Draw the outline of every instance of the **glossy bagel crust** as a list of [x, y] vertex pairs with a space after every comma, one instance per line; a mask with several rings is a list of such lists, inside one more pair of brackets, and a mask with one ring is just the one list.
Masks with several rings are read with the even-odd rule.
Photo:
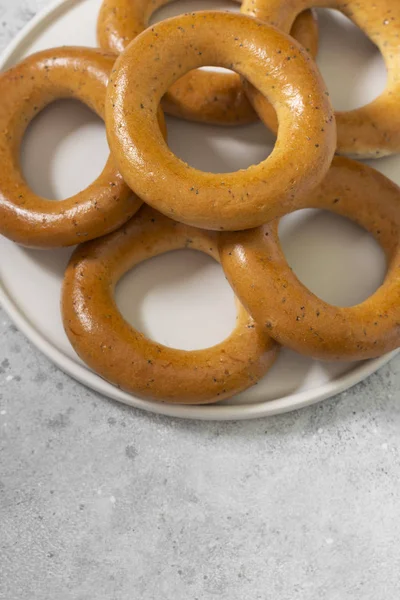
[[339, 307], [328, 304], [310, 292], [297, 278], [288, 265], [279, 243], [277, 220], [252, 231], [221, 234], [220, 245], [221, 264], [236, 294], [252, 316], [278, 342], [299, 352], [319, 359], [360, 360], [379, 356], [400, 346], [400, 188], [380, 173], [365, 165], [343, 157], [336, 157], [324, 181], [310, 194], [308, 204], [309, 208], [323, 208], [349, 218], [368, 230], [386, 251], [388, 270], [382, 286], [370, 297], [360, 304], [350, 307]]
[[[382, 53], [387, 69], [387, 85], [383, 93], [377, 98], [363, 107], [348, 111], [340, 111], [336, 113], [338, 136], [337, 153], [358, 158], [375, 158], [400, 152], [400, 2], [396, 0], [362, 1], [356, 0], [244, 0], [241, 9], [244, 14], [248, 14], [278, 27], [284, 31], [289, 32], [295, 19], [303, 11], [311, 7], [325, 7], [339, 10], [361, 28]], [[259, 114], [258, 97], [251, 88], [246, 92], [255, 109]], [[268, 113], [268, 124], [271, 129], [276, 130], [277, 124], [273, 114]]]
[[74, 349], [86, 363], [104, 378], [129, 392], [164, 402], [191, 404], [213, 403], [229, 397], [255, 384], [268, 370], [274, 361], [278, 351], [278, 345], [272, 341], [263, 327], [257, 326], [239, 303], [236, 327], [226, 340], [210, 348], [191, 351], [173, 349], [150, 340], [124, 320], [115, 303], [113, 293], [116, 283], [129, 269], [148, 258], [179, 248], [192, 248], [205, 252], [219, 262], [217, 234], [182, 225], [165, 217], [148, 207], [144, 207], [130, 221], [117, 231], [103, 238], [79, 246], [73, 255], [67, 268], [62, 293], [62, 313], [65, 330]]
[[0, 76], [0, 130], [2, 134], [0, 138], [0, 234], [26, 246], [41, 247], [68, 246], [103, 235], [119, 227], [137, 211], [142, 202], [126, 185], [111, 156], [102, 173], [89, 187], [68, 199], [56, 202], [38, 196], [28, 186], [21, 171], [20, 160], [20, 147], [23, 136], [31, 120], [44, 108], [59, 98], [77, 98], [104, 119], [104, 105], [109, 75], [115, 60], [115, 55], [94, 49], [79, 47], [65, 47], [40, 52], [29, 57]]
[[[307, 193], [317, 185], [329, 168], [336, 147], [336, 131], [333, 113], [322, 78], [308, 53], [290, 37], [254, 19], [242, 15], [218, 12], [199, 12], [180, 16], [160, 23], [140, 34], [117, 60], [111, 76], [106, 106], [107, 135], [112, 153], [128, 185], [146, 202], [173, 219], [198, 227], [217, 230], [238, 230], [258, 226], [294, 208], [299, 208], [306, 199]], [[233, 173], [215, 174], [200, 171], [189, 166], [172, 153], [162, 138], [156, 117], [157, 108], [162, 97], [173, 81], [189, 70], [207, 64], [228, 67], [238, 72], [259, 88], [267, 105], [267, 95], [278, 112], [281, 124], [273, 153], [259, 164]]]
[[[227, 73], [196, 70], [185, 74], [168, 89], [162, 100], [163, 109], [169, 114], [189, 120], [220, 125], [237, 125], [257, 121], [258, 117], [245, 94], [239, 76], [235, 73]], [[104, 0], [100, 10], [97, 26], [98, 40], [101, 47], [120, 54], [135, 37], [147, 28], [152, 15], [159, 8], [173, 0]], [[309, 51], [312, 56], [316, 55], [318, 47], [318, 31], [315, 11], [307, 11], [298, 16], [291, 30], [291, 35]], [[274, 111], [270, 106], [272, 120]]]

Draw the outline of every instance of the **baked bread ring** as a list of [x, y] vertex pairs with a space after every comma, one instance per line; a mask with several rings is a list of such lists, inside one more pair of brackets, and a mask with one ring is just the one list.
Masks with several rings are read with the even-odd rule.
[[39, 247], [68, 246], [103, 235], [119, 227], [137, 211], [143, 202], [127, 187], [110, 156], [101, 175], [85, 190], [65, 200], [55, 202], [36, 195], [28, 186], [21, 171], [19, 157], [21, 141], [29, 123], [45, 106], [60, 98], [76, 98], [88, 106], [104, 119], [104, 105], [109, 74], [115, 61], [115, 56], [95, 49], [71, 47], [43, 51], [31, 56], [1, 75], [0, 80], [1, 93], [0, 100], [0, 130], [2, 134], [0, 141], [0, 234], [26, 246]]
[[[162, 103], [163, 109], [169, 114], [189, 120], [220, 125], [234, 125], [255, 122], [258, 117], [244, 93], [239, 76], [235, 73], [227, 73], [196, 70], [187, 73], [172, 85], [165, 94]], [[103, 48], [120, 54], [135, 37], [147, 28], [151, 17], [157, 9], [172, 1], [168, 0], [104, 0], [100, 10], [97, 27], [99, 44]], [[291, 30], [291, 35], [305, 47], [314, 57], [317, 53], [318, 33], [315, 11], [307, 11], [298, 16]]]
[[[298, 14], [310, 7], [325, 7], [339, 10], [361, 28], [381, 52], [385, 61], [388, 74], [387, 86], [383, 93], [373, 101], [358, 109], [347, 111], [338, 111], [336, 115], [338, 134], [337, 153], [358, 158], [375, 158], [400, 152], [400, 68], [399, 64], [400, 44], [400, 2], [396, 0], [381, 0], [374, 2], [351, 0], [243, 0], [241, 11], [278, 27], [288, 33]], [[260, 114], [258, 105], [259, 95], [251, 88], [246, 88], [246, 92], [256, 111]], [[277, 131], [277, 122], [272, 112], [265, 116], [271, 129]]]
[[236, 328], [225, 341], [207, 349], [188, 351], [173, 349], [152, 341], [129, 325], [118, 311], [113, 296], [113, 290], [118, 280], [132, 267], [149, 258], [172, 250], [187, 247], [202, 251], [219, 261], [217, 246], [217, 234], [182, 225], [165, 217], [148, 207], [143, 207], [136, 216], [120, 229], [106, 237], [82, 245], [75, 251], [67, 268], [62, 293], [62, 313], [65, 330], [73, 347], [82, 359], [101, 376], [129, 392], [164, 402], [199, 404], [216, 402], [229, 397], [255, 384], [269, 369], [276, 357], [278, 348], [262, 327], [258, 327], [239, 304]]
[[386, 251], [388, 270], [383, 284], [371, 297], [356, 306], [339, 307], [328, 304], [311, 293], [297, 278], [288, 265], [279, 243], [277, 221], [252, 231], [222, 234], [220, 240], [221, 264], [236, 294], [252, 316], [278, 342], [299, 352], [320, 359], [358, 360], [376, 357], [399, 347], [400, 343], [400, 188], [380, 173], [367, 166], [343, 157], [336, 157], [325, 179], [309, 196], [308, 207], [326, 209], [352, 219], [371, 233]]
[[[173, 219], [202, 228], [218, 230], [238, 230], [258, 226], [305, 202], [307, 193], [319, 183], [329, 168], [336, 147], [336, 133], [333, 112], [321, 77], [309, 54], [289, 36], [246, 16], [220, 12], [199, 12], [180, 16], [159, 23], [137, 37], [117, 60], [111, 77], [106, 105], [107, 134], [112, 153], [128, 185], [146, 202]], [[173, 81], [194, 68], [210, 64], [231, 68], [250, 80], [272, 103], [278, 112], [280, 125], [275, 148], [266, 160], [245, 170], [221, 174], [206, 173], [190, 167], [171, 152], [162, 138], [156, 116], [157, 108], [162, 97]]]

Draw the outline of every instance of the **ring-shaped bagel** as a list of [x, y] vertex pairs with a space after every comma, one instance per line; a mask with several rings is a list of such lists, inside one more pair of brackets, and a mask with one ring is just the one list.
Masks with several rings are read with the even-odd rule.
[[115, 55], [94, 49], [79, 47], [65, 47], [40, 52], [29, 57], [0, 76], [0, 129], [2, 133], [0, 143], [0, 234], [26, 246], [39, 247], [68, 246], [103, 235], [119, 227], [138, 210], [143, 202], [128, 188], [110, 156], [101, 175], [84, 190], [67, 199], [57, 202], [40, 197], [31, 190], [25, 180], [20, 168], [20, 147], [23, 136], [30, 122], [41, 110], [54, 101], [63, 98], [74, 98], [80, 100], [104, 119], [104, 106], [109, 75], [115, 60]]
[[267, 371], [275, 360], [278, 348], [262, 327], [258, 327], [239, 303], [236, 327], [226, 340], [210, 348], [191, 351], [173, 349], [152, 341], [126, 322], [118, 310], [113, 297], [113, 291], [118, 280], [132, 267], [149, 258], [169, 251], [186, 247], [202, 251], [219, 261], [217, 234], [179, 224], [144, 206], [130, 221], [117, 231], [103, 238], [83, 244], [75, 251], [67, 268], [62, 293], [62, 311], [65, 330], [75, 350], [88, 365], [106, 379], [132, 393], [166, 402], [196, 404], [216, 402], [233, 395], [255, 384]]
[[[146, 202], [173, 219], [207, 229], [224, 230], [238, 230], [258, 226], [301, 204], [310, 190], [318, 184], [328, 170], [335, 150], [336, 132], [333, 113], [322, 78], [308, 53], [290, 37], [252, 18], [237, 14], [217, 12], [198, 12], [180, 16], [161, 22], [139, 35], [117, 60], [111, 76], [106, 106], [107, 135], [112, 153], [127, 183]], [[160, 100], [173, 81], [189, 70], [207, 64], [231, 68], [252, 82], [271, 102], [277, 111], [280, 124], [277, 140], [272, 154], [259, 164], [232, 173], [216, 174], [200, 171], [188, 165], [171, 152], [162, 137], [156, 116]]]
[[[278, 27], [284, 31], [289, 32], [296, 17], [306, 9], [313, 7], [325, 7], [339, 10], [361, 28], [382, 53], [387, 69], [387, 84], [383, 93], [373, 101], [359, 108], [353, 110], [336, 112], [336, 117], [338, 134], [337, 153], [357, 158], [375, 158], [400, 152], [400, 2], [396, 0], [363, 1], [357, 0], [244, 0], [241, 9], [243, 13], [253, 16]], [[261, 100], [258, 93], [250, 86], [245, 86], [246, 92], [256, 111], [261, 115], [259, 107]], [[264, 120], [268, 120], [268, 125], [273, 131], [278, 128], [273, 113], [264, 114]]]
[[221, 234], [220, 241], [221, 264], [237, 296], [257, 322], [264, 325], [266, 331], [280, 343], [303, 354], [322, 359], [357, 360], [372, 358], [400, 347], [400, 188], [376, 170], [344, 157], [336, 157], [324, 181], [309, 195], [309, 208], [323, 208], [349, 218], [368, 230], [386, 251], [388, 269], [384, 282], [374, 294], [360, 304], [349, 307], [339, 307], [328, 304], [309, 291], [297, 278], [288, 265], [279, 242], [277, 221], [251, 231]]
[[[259, 119], [245, 94], [239, 76], [235, 73], [196, 70], [187, 73], [172, 85], [163, 97], [162, 106], [166, 113], [188, 120], [220, 125], [236, 125], [254, 122]], [[118, 53], [123, 52], [130, 42], [148, 27], [150, 19], [155, 11], [173, 0], [104, 0], [100, 10], [97, 26], [99, 44], [102, 48]], [[315, 11], [307, 11], [298, 16], [291, 30], [291, 35], [307, 49], [312, 56], [316, 56], [318, 47], [318, 31]], [[270, 105], [271, 121], [275, 113]]]

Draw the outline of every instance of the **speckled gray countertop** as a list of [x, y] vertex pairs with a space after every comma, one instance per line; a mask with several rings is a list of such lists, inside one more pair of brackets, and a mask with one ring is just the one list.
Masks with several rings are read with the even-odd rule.
[[[224, 424], [182, 421], [153, 416], [113, 403], [83, 388], [58, 370], [33, 348], [0, 310], [0, 599], [5, 600], [160, 600], [211, 600], [218, 597], [229, 600], [396, 600], [400, 595], [400, 356], [362, 384], [336, 398], [300, 412], [265, 420]], [[49, 0], [0, 0], [0, 44], [3, 48], [13, 36]]]

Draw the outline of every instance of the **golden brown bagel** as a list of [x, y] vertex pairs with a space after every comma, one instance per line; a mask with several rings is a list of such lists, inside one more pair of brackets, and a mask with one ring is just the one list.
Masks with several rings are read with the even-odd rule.
[[107, 83], [115, 58], [112, 54], [89, 48], [65, 47], [40, 52], [29, 57], [0, 76], [0, 130], [2, 134], [0, 140], [0, 233], [5, 236], [23, 245], [38, 247], [68, 246], [103, 235], [119, 227], [137, 211], [143, 202], [128, 188], [110, 156], [102, 173], [89, 187], [68, 199], [56, 202], [38, 196], [28, 186], [21, 171], [19, 154], [22, 138], [31, 120], [47, 105], [60, 98], [74, 98], [80, 100], [104, 119], [104, 107]]
[[356, 306], [348, 307], [336, 307], [325, 302], [310, 292], [297, 278], [288, 265], [279, 243], [277, 221], [251, 231], [221, 234], [220, 241], [221, 264], [237, 296], [257, 322], [278, 342], [299, 352], [320, 359], [358, 360], [376, 357], [399, 347], [400, 343], [400, 188], [380, 173], [369, 167], [346, 158], [336, 157], [329, 172], [321, 184], [309, 196], [308, 207], [327, 209], [351, 219], [369, 231], [383, 247], [387, 255], [388, 269], [384, 283], [371, 297]]
[[[338, 134], [338, 153], [358, 158], [374, 158], [400, 152], [400, 2], [396, 0], [379, 0], [375, 2], [370, 0], [244, 0], [241, 9], [243, 13], [253, 16], [278, 27], [284, 31], [289, 32], [295, 19], [304, 10], [311, 7], [325, 7], [339, 10], [361, 28], [381, 52], [385, 61], [388, 74], [387, 86], [383, 93], [373, 101], [363, 107], [353, 110], [336, 112]], [[259, 104], [261, 100], [258, 94], [250, 87], [245, 91], [256, 110], [260, 115]], [[272, 112], [263, 116], [268, 119], [268, 126], [276, 131], [277, 123]]]
[[[244, 93], [238, 74], [196, 70], [186, 74], [173, 84], [165, 94], [162, 104], [165, 111], [169, 114], [189, 120], [221, 125], [233, 125], [249, 123], [259, 119]], [[151, 17], [157, 9], [172, 0], [104, 0], [99, 14], [97, 26], [99, 44], [103, 48], [120, 54], [135, 37], [147, 28]], [[291, 33], [314, 57], [317, 53], [318, 33], [315, 11], [307, 11], [298, 17], [293, 25]], [[271, 107], [272, 118], [274, 112]]]
[[[112, 153], [127, 183], [143, 200], [173, 219], [199, 227], [218, 230], [236, 230], [254, 227], [301, 205], [329, 168], [336, 145], [335, 123], [331, 106], [320, 74], [306, 51], [290, 37], [251, 18], [231, 13], [213, 12], [200, 12], [181, 16], [161, 22], [139, 35], [116, 61], [108, 90], [106, 112], [107, 135]], [[173, 81], [189, 70], [207, 64], [228, 67], [238, 72], [258, 87], [268, 106], [267, 95], [276, 109], [281, 123], [275, 148], [266, 160], [245, 170], [222, 174], [206, 173], [190, 167], [171, 152], [162, 137], [156, 116], [160, 100]]]
[[233, 395], [256, 383], [268, 370], [274, 361], [279, 348], [262, 328], [258, 327], [239, 304], [236, 328], [226, 340], [209, 349], [190, 351], [173, 349], [152, 341], [129, 325], [120, 314], [113, 298], [113, 291], [118, 280], [132, 267], [149, 258], [172, 250], [187, 247], [199, 250], [219, 260], [217, 248], [217, 234], [182, 225], [165, 217], [148, 207], [143, 207], [138, 214], [119, 230], [101, 239], [81, 245], [74, 253], [66, 271], [62, 294], [62, 312], [65, 330], [75, 350], [86, 363], [104, 378], [132, 393], [165, 402], [199, 404], [216, 402]]

